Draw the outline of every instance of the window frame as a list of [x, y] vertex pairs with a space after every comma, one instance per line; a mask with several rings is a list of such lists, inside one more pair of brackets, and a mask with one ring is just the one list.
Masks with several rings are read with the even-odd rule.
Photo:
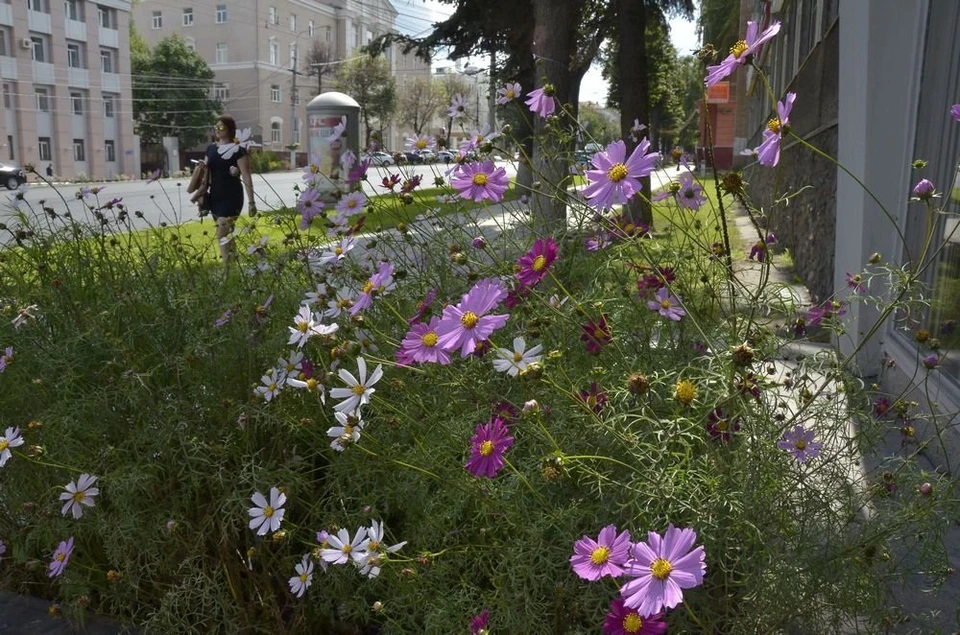
[[36, 107], [38, 112], [50, 112], [50, 93], [48, 88], [44, 87], [35, 87]]
[[270, 90], [271, 102], [276, 103], [282, 103], [282, 97], [281, 88], [279, 84], [271, 84]]
[[82, 116], [84, 113], [84, 96], [82, 92], [78, 91], [70, 91], [69, 98], [70, 96], [71, 110], [72, 115], [78, 115]]
[[[79, 43], [69, 42], [66, 44], [67, 54], [67, 58], [68, 68], [76, 68], [78, 69], [83, 68], [82, 61], [81, 48]], [[76, 64], [73, 63], [74, 57]]]
[[229, 99], [229, 84], [225, 83], [215, 83], [214, 86], [214, 99], [222, 103], [226, 103]]
[[30, 37], [32, 43], [31, 50], [31, 60], [37, 62], [46, 63], [45, 56], [45, 48], [46, 50], [45, 42], [42, 36], [36, 36], [34, 35]]
[[40, 161], [52, 161], [52, 143], [50, 137], [38, 137], [38, 153]]
[[215, 8], [215, 24], [225, 24], [227, 21], [228, 12], [227, 14], [227, 4], [218, 4]]
[[163, 18], [162, 11], [153, 11], [151, 18], [151, 26], [152, 30], [159, 30], [163, 28]]
[[[104, 48], [100, 48], [101, 68], [101, 72], [106, 73], [115, 73], [113, 62], [114, 60], [113, 52], [111, 50]], [[108, 59], [108, 64], [103, 62]]]
[[102, 96], [102, 100], [104, 107], [103, 117], [107, 118], [115, 118], [115, 105], [116, 99], [114, 95], [105, 93]]
[[275, 5], [268, 8], [268, 22], [274, 26], [279, 25], [279, 14]]
[[86, 162], [85, 139], [76, 139], [76, 137], [73, 141], [73, 152], [74, 162], [79, 161]]
[[271, 125], [271, 143], [282, 143], [282, 123], [276, 121], [272, 121], [270, 125]]
[[115, 141], [111, 139], [105, 139], [104, 142], [105, 162], [112, 163], [116, 162], [116, 150]]
[[193, 27], [195, 23], [194, 10], [192, 7], [186, 7], [182, 9], [182, 26], [186, 28]]
[[215, 49], [215, 64], [225, 64], [229, 63], [229, 50], [227, 42], [217, 42]]

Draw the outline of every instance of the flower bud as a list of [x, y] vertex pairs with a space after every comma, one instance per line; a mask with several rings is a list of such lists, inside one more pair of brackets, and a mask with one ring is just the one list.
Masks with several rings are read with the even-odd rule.
[[926, 201], [933, 198], [935, 191], [933, 183], [926, 179], [921, 179], [915, 186], [912, 193], [918, 200]]
[[537, 400], [527, 400], [524, 404], [521, 410], [522, 414], [526, 414], [536, 413], [540, 410], [540, 406]]
[[929, 482], [925, 482], [919, 486], [919, 493], [924, 496], [928, 496], [932, 494], [933, 490], [933, 486]]

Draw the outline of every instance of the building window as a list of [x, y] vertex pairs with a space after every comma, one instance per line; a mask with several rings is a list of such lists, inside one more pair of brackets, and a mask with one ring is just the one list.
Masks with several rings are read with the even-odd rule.
[[49, 4], [43, 0], [27, 0], [28, 9], [33, 11], [45, 13], [49, 13]]
[[101, 58], [102, 72], [107, 73], [114, 73], [113, 56], [112, 51], [105, 49], [101, 49]]
[[271, 85], [271, 101], [275, 103], [281, 103], [281, 90], [279, 85], [273, 84], [275, 85]]
[[297, 61], [297, 47], [296, 43], [291, 43], [289, 46], [289, 52], [290, 68], [295, 69]]
[[156, 30], [162, 28], [163, 24], [161, 11], [152, 11], [152, 29]]
[[298, 88], [296, 89], [295, 89], [293, 94], [294, 98], [294, 104], [299, 106], [300, 102], [300, 89]]
[[45, 51], [44, 42], [42, 38], [38, 36], [32, 36], [31, 39], [32, 44], [31, 51], [31, 60], [38, 62], [45, 62]]
[[281, 123], [276, 121], [271, 123], [271, 141], [274, 143], [281, 143]]
[[80, 2], [77, 0], [64, 0], [64, 8], [67, 19], [78, 21], [83, 21], [83, 15], [82, 17]]
[[290, 29], [293, 33], [297, 31], [297, 18], [296, 14], [291, 13], [290, 16], [289, 21]]
[[115, 9], [98, 5], [98, 21], [101, 27], [105, 29], [117, 29], [117, 22]]
[[67, 43], [67, 55], [68, 67], [75, 68], [82, 68], [80, 48], [79, 44], [71, 43]]
[[216, 64], [223, 64], [227, 63], [228, 59], [228, 47], [227, 43], [222, 42], [216, 44]]
[[309, 20], [308, 23], [308, 36], [312, 38], [313, 37], [315, 36], [315, 24], [313, 20]]
[[70, 94], [71, 108], [72, 114], [77, 115], [82, 115], [84, 110], [83, 108], [84, 104], [84, 98], [82, 92], [76, 92], [72, 91]]
[[103, 94], [102, 98], [104, 107], [104, 116], [108, 118], [113, 118], [115, 110], [115, 101], [113, 95], [107, 94]]
[[279, 25], [279, 18], [277, 10], [275, 6], [270, 6], [268, 12], [269, 10], [269, 23], [273, 25]]
[[74, 155], [74, 161], [85, 161], [85, 143], [83, 139], [73, 139]]
[[325, 41], [329, 43], [330, 41], [331, 43], [332, 36], [332, 32], [331, 27], [327, 26], [325, 30]]
[[5, 108], [12, 108], [12, 92], [10, 83], [5, 83], [2, 85], [3, 95], [3, 104]]
[[12, 135], [8, 135], [7, 138], [8, 153], [8, 157], [10, 161], [15, 161], [14, 139]]
[[51, 161], [51, 141], [49, 137], [38, 137], [38, 150], [40, 161]]
[[106, 162], [116, 162], [115, 146], [115, 142], [112, 140], [104, 140], [104, 146], [106, 158]]
[[35, 89], [37, 104], [37, 108], [38, 112], [49, 112], [49, 92], [47, 88], [37, 88]]
[[300, 119], [294, 119], [293, 124], [294, 122], [294, 141], [292, 142], [299, 144], [301, 141]]
[[269, 63], [275, 66], [279, 64], [279, 51], [277, 42], [275, 40], [271, 39], [269, 43]]
[[188, 48], [192, 51], [196, 51], [196, 43], [195, 38], [191, 37], [187, 37], [186, 39], [185, 37], [185, 43], [187, 47]]
[[217, 24], [221, 24], [226, 23], [227, 19], [227, 4], [220, 4], [216, 6], [216, 16], [215, 20]]
[[214, 99], [221, 102], [226, 102], [229, 98], [229, 85], [227, 84], [219, 83], [214, 85]]
[[184, 27], [189, 27], [193, 26], [194, 22], [194, 17], [193, 8], [184, 8], [182, 12], [182, 23]]
[[12, 50], [9, 45], [10, 39], [10, 34], [7, 28], [0, 28], [0, 56], [11, 56]]

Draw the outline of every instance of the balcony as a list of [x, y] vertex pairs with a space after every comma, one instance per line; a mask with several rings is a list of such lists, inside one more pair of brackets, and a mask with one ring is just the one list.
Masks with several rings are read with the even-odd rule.
[[99, 30], [99, 45], [114, 48], [119, 48], [119, 32], [115, 29], [106, 29], [101, 26]]
[[5, 80], [18, 80], [18, 67], [16, 57], [0, 56], [0, 77]]
[[13, 27], [13, 20], [12, 9], [11, 5], [7, 4], [0, 4], [0, 25], [9, 26]]
[[70, 87], [89, 88], [90, 81], [89, 78], [89, 73], [88, 69], [68, 67], [68, 83]]
[[116, 93], [120, 93], [120, 76], [116, 73], [101, 72], [101, 87], [104, 92]]
[[51, 14], [29, 10], [28, 13], [28, 27], [30, 31], [47, 34], [52, 34]]
[[87, 32], [86, 23], [70, 19], [65, 19], [65, 35], [67, 39], [87, 42]]
[[56, 77], [55, 66], [54, 64], [35, 61], [32, 61], [33, 78], [33, 82], [39, 84], [49, 84], [51, 85], [56, 83]]

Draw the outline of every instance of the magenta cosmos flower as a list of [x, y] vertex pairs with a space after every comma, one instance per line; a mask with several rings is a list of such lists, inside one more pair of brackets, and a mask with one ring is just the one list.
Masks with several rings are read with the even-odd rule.
[[580, 325], [582, 332], [580, 338], [585, 344], [587, 352], [591, 354], [599, 354], [604, 346], [612, 341], [611, 329], [607, 321], [607, 314], [602, 314], [599, 320], [595, 321], [591, 319], [585, 324]]
[[579, 396], [586, 406], [591, 409], [594, 413], [599, 414], [603, 411], [606, 401], [606, 393], [599, 388], [596, 382], [592, 382], [589, 390], [580, 390]]
[[392, 290], [394, 287], [394, 281], [392, 276], [394, 269], [390, 263], [381, 263], [377, 271], [368, 280], [361, 289], [356, 300], [349, 310], [351, 316], [352, 316], [372, 305], [374, 294]]
[[771, 168], [778, 164], [780, 156], [780, 145], [783, 134], [789, 127], [789, 117], [797, 94], [791, 92], [787, 94], [784, 100], [777, 104], [778, 117], [770, 119], [763, 133], [763, 141], [754, 151], [757, 155], [757, 159], [760, 164]]
[[641, 617], [649, 617], [678, 605], [683, 599], [682, 589], [692, 588], [701, 584], [706, 569], [704, 547], [700, 546], [693, 549], [697, 534], [691, 529], [679, 529], [670, 524], [663, 538], [655, 532], [648, 532], [648, 542], [636, 542], [631, 550], [631, 558], [624, 566], [625, 575], [634, 578], [622, 586], [620, 591], [626, 606], [637, 610]]
[[489, 610], [484, 608], [482, 612], [470, 620], [470, 635], [479, 635], [486, 632], [489, 615]]
[[469, 292], [462, 296], [461, 302], [454, 306], [448, 306], [444, 308], [441, 319], [436, 328], [440, 346], [447, 351], [461, 350], [461, 357], [465, 358], [476, 350], [479, 343], [487, 340], [494, 331], [504, 326], [508, 319], [509, 315], [486, 315], [492, 310], [506, 297], [507, 291], [497, 279], [484, 279], [477, 282]]
[[427, 323], [419, 323], [413, 326], [402, 341], [400, 354], [404, 360], [411, 360], [417, 363], [436, 363], [444, 365], [451, 363], [450, 355], [438, 345], [439, 341], [437, 330], [440, 319], [435, 316]]
[[70, 537], [67, 541], [60, 542], [52, 557], [52, 559], [48, 567], [48, 578], [59, 577], [67, 566], [74, 547], [74, 538]]
[[636, 610], [626, 606], [622, 598], [616, 598], [611, 602], [610, 609], [604, 620], [603, 629], [604, 635], [664, 635], [667, 631], [667, 624], [662, 621], [663, 612], [643, 619]]
[[602, 529], [596, 541], [585, 535], [574, 544], [574, 553], [569, 559], [574, 572], [581, 578], [594, 582], [605, 576], [616, 578], [623, 574], [623, 565], [627, 562], [632, 545], [629, 532], [625, 530], [618, 534], [615, 525], [608, 525]]
[[955, 120], [960, 121], [960, 104], [956, 104], [952, 106], [950, 113]]
[[524, 255], [516, 260], [519, 269], [517, 277], [522, 286], [527, 288], [535, 286], [546, 276], [552, 263], [556, 260], [558, 253], [558, 246], [552, 238], [537, 239], [531, 249]]
[[496, 203], [502, 200], [505, 192], [509, 185], [509, 180], [503, 167], [496, 167], [493, 160], [460, 165], [451, 179], [451, 186], [458, 191], [461, 198], [479, 202], [486, 200]]
[[756, 22], [748, 21], [746, 34], [744, 39], [737, 42], [731, 47], [729, 55], [718, 65], [712, 65], [707, 67], [708, 72], [704, 84], [709, 87], [717, 83], [734, 72], [740, 66], [744, 65], [752, 55], [756, 54], [761, 45], [776, 35], [780, 29], [780, 22], [774, 22], [758, 37], [759, 26]]
[[926, 179], [920, 179], [914, 187], [912, 191], [913, 196], [918, 199], [924, 201], [932, 199], [935, 194], [935, 187], [933, 183]]
[[670, 295], [666, 287], [661, 287], [656, 293], [654, 300], [648, 301], [648, 308], [655, 311], [659, 311], [660, 315], [674, 321], [680, 321], [682, 317], [687, 314], [680, 304], [680, 300], [676, 297]]
[[782, 440], [778, 442], [778, 447], [786, 451], [794, 457], [798, 462], [802, 463], [819, 455], [822, 444], [816, 441], [814, 432], [806, 429], [801, 425], [797, 425], [791, 430], [785, 432]]
[[593, 157], [592, 162], [596, 169], [586, 171], [589, 184], [583, 191], [583, 195], [588, 199], [590, 205], [598, 209], [610, 208], [615, 203], [625, 203], [641, 190], [640, 178], [647, 176], [653, 171], [660, 157], [659, 153], [646, 153], [651, 145], [645, 137], [626, 160], [626, 145], [621, 139], [608, 145], [606, 151], [597, 153]]
[[509, 435], [509, 430], [501, 418], [494, 418], [490, 422], [477, 426], [475, 435], [471, 438], [471, 456], [464, 467], [475, 476], [480, 477], [494, 478], [504, 465], [503, 455], [513, 444], [514, 438]]
[[554, 86], [548, 84], [543, 87], [532, 91], [528, 94], [525, 102], [531, 111], [544, 119], [550, 116], [555, 112]]
[[717, 441], [726, 442], [730, 441], [734, 433], [740, 431], [740, 426], [739, 417], [731, 417], [724, 414], [721, 408], [717, 407], [708, 416], [707, 429], [712, 438]]

